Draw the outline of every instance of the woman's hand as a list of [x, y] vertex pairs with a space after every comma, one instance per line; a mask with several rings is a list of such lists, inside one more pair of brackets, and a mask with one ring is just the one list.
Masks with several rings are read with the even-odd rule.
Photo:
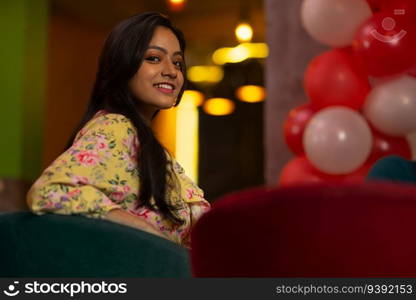
[[159, 230], [151, 224], [140, 218], [133, 215], [126, 211], [117, 208], [109, 211], [105, 218], [107, 220], [124, 225], [132, 227], [137, 229], [142, 230], [166, 239], [170, 239]]

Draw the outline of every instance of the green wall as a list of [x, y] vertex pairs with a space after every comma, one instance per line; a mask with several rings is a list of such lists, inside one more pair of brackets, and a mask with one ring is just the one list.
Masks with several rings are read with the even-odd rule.
[[4, 177], [31, 181], [39, 175], [41, 165], [42, 129], [43, 112], [45, 100], [45, 90], [47, 43], [48, 0], [0, 0], [0, 128], [1, 132], [0, 139], [0, 179]]

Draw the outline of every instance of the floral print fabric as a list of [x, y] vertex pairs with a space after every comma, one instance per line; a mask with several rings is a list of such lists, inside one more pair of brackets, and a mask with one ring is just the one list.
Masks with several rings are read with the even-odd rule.
[[138, 168], [137, 153], [139, 145], [136, 130], [128, 118], [118, 114], [110, 114], [100, 111], [78, 134], [72, 146], [55, 160], [43, 173], [30, 189], [27, 198], [28, 205], [34, 213], [41, 214], [48, 212], [63, 214], [79, 214], [94, 218], [101, 218], [112, 209], [119, 208], [147, 221], [152, 224], [166, 235], [173, 241], [189, 248], [189, 239], [191, 227], [210, 207], [209, 203], [205, 200], [202, 190], [193, 183], [185, 174], [181, 166], [168, 154], [173, 171], [180, 185], [180, 189], [167, 188], [167, 202], [179, 208], [176, 215], [185, 221], [183, 225], [175, 225], [157, 212], [143, 206], [137, 208], [140, 186], [138, 174]]

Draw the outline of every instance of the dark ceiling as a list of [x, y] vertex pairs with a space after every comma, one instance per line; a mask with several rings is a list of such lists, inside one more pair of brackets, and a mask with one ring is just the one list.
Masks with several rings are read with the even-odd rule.
[[68, 14], [94, 26], [98, 26], [109, 30], [112, 27], [119, 21], [133, 14], [146, 11], [158, 11], [167, 15], [171, 18], [175, 25], [183, 30], [190, 46], [195, 49], [204, 49], [211, 52], [213, 48], [224, 46], [234, 46], [237, 42], [234, 36], [234, 28], [240, 19], [242, 14], [246, 14], [254, 28], [254, 41], [265, 42], [265, 26], [262, 0], [225, 0], [219, 1], [191, 0], [187, 0], [184, 9], [178, 12], [173, 12], [168, 9], [167, 0], [86, 0], [82, 1], [78, 0], [52, 0], [52, 11]]

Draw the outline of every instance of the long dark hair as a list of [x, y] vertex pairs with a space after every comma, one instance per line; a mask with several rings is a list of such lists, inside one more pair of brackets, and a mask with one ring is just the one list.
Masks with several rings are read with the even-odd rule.
[[[137, 106], [138, 101], [129, 90], [128, 83], [141, 66], [147, 48], [157, 26], [163, 26], [171, 30], [177, 38], [182, 52], [185, 52], [185, 42], [183, 34], [180, 30], [173, 26], [168, 18], [156, 12], [149, 12], [135, 15], [119, 23], [108, 36], [103, 47], [99, 62], [99, 66], [91, 98], [81, 122], [71, 137], [67, 147], [71, 147], [77, 133], [98, 111], [103, 109], [110, 113], [122, 114], [130, 120], [137, 130], [140, 147], [137, 155], [140, 185], [138, 206], [142, 205], [158, 211], [176, 224], [184, 223], [174, 212], [179, 208], [171, 206], [166, 200], [166, 194], [167, 186], [178, 188], [178, 183], [172, 170], [172, 166], [166, 155], [166, 151], [156, 138], [151, 129], [144, 121], [140, 115]], [[185, 81], [177, 98], [176, 106], [178, 105], [185, 88]], [[150, 202], [152, 196], [155, 200], [156, 208]], [[180, 70], [185, 74], [185, 63]]]

